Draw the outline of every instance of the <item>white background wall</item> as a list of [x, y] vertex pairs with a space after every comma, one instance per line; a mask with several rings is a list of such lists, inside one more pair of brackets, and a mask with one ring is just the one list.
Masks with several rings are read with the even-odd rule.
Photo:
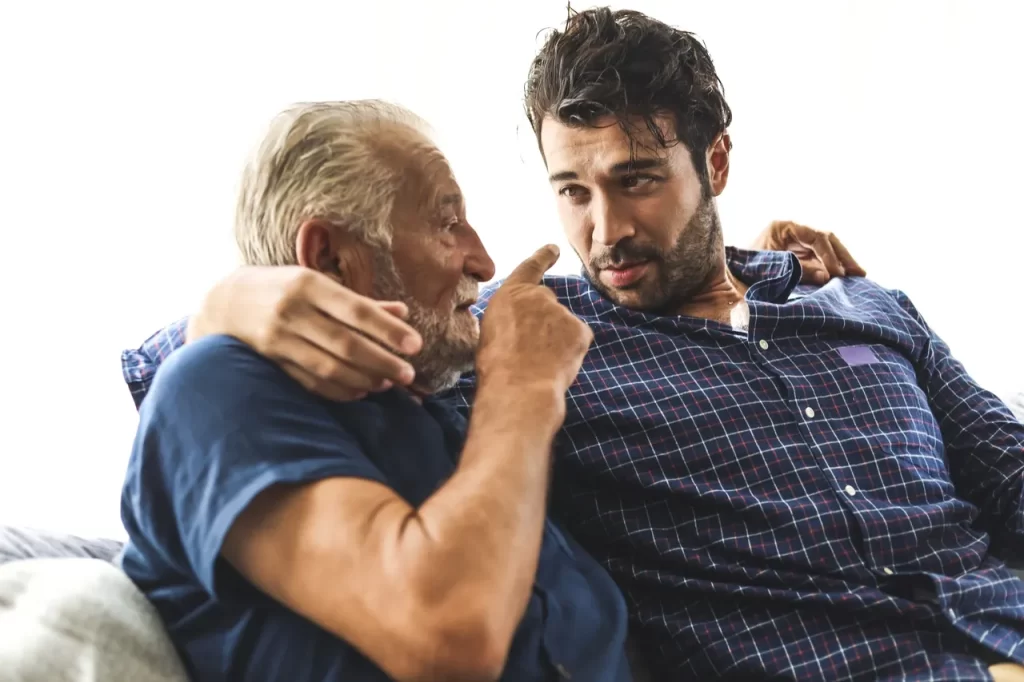
[[[541, 29], [558, 24], [565, 16], [564, 0], [521, 2], [198, 2], [3, 2], [0, 11], [0, 223], [3, 244], [0, 291], [3, 404], [0, 420], [0, 521], [120, 536], [119, 491], [137, 417], [120, 375], [119, 352], [192, 309], [204, 290], [236, 263], [230, 233], [236, 183], [244, 157], [275, 111], [296, 100], [384, 97], [402, 101], [436, 125], [470, 202], [470, 214], [503, 273], [542, 242], [561, 238], [537, 153], [520, 105], [524, 77]], [[691, 2], [638, 0], [631, 6], [702, 35], [714, 56], [735, 114], [733, 167], [729, 189], [719, 201], [728, 242], [744, 245], [771, 218], [789, 218], [836, 231], [878, 281], [905, 289], [978, 379], [995, 390], [1024, 390], [1018, 267], [1024, 242], [1021, 205], [1024, 155], [1022, 4], [1010, 0]], [[570, 251], [556, 267], [567, 272], [578, 268]]]

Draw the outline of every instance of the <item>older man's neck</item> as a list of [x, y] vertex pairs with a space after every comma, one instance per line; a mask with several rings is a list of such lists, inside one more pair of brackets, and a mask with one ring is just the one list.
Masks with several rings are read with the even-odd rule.
[[745, 296], [748, 286], [732, 274], [727, 265], [723, 254], [722, 258], [701, 290], [681, 305], [677, 314], [713, 320], [727, 324], [736, 322], [737, 316], [735, 311], [739, 308], [746, 309]]

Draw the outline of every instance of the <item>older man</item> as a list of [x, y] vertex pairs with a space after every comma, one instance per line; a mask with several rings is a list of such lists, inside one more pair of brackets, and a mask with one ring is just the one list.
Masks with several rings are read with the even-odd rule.
[[[245, 173], [238, 209], [237, 240], [250, 264], [300, 266], [323, 274], [370, 298], [398, 299], [419, 339], [413, 348], [416, 381], [357, 403], [333, 403], [314, 396], [275, 365], [235, 339], [209, 335], [167, 360], [144, 403], [121, 502], [129, 538], [123, 568], [155, 605], [195, 682], [230, 680], [300, 682], [395, 680], [630, 680], [623, 652], [627, 612], [619, 591], [600, 565], [544, 518], [552, 442], [565, 414], [565, 394], [590, 343], [591, 332], [538, 283], [558, 254], [549, 246], [522, 264], [495, 295], [482, 328], [470, 312], [480, 281], [493, 277], [493, 264], [464, 215], [461, 193], [447, 163], [413, 115], [393, 105], [366, 101], [301, 105], [279, 115]], [[452, 407], [433, 398], [475, 364], [481, 387], [470, 427]]]

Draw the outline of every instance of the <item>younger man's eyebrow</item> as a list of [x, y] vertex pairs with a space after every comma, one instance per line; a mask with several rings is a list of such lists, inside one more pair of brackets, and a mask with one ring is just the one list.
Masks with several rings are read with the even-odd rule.
[[645, 158], [622, 161], [612, 166], [612, 172], [618, 174], [663, 168], [667, 165], [667, 161], [662, 158], [655, 157], [651, 158]]
[[[620, 161], [611, 167], [611, 173], [617, 175], [639, 171], [663, 168], [667, 165], [667, 161], [663, 158], [654, 157]], [[549, 182], [554, 183], [572, 180], [577, 180], [579, 176], [576, 171], [556, 171], [549, 176]]]

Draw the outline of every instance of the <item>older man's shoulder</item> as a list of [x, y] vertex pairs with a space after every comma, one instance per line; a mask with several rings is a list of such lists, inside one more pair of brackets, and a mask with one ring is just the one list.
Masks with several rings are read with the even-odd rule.
[[259, 354], [249, 346], [234, 338], [222, 334], [205, 337], [184, 346], [169, 356], [156, 373], [154, 381], [139, 411], [145, 416], [150, 413], [174, 412], [181, 401], [197, 401], [210, 404], [222, 413], [228, 413], [232, 405], [237, 407], [240, 414], [250, 407], [252, 396], [258, 394], [278, 396], [295, 384], [275, 363]]

